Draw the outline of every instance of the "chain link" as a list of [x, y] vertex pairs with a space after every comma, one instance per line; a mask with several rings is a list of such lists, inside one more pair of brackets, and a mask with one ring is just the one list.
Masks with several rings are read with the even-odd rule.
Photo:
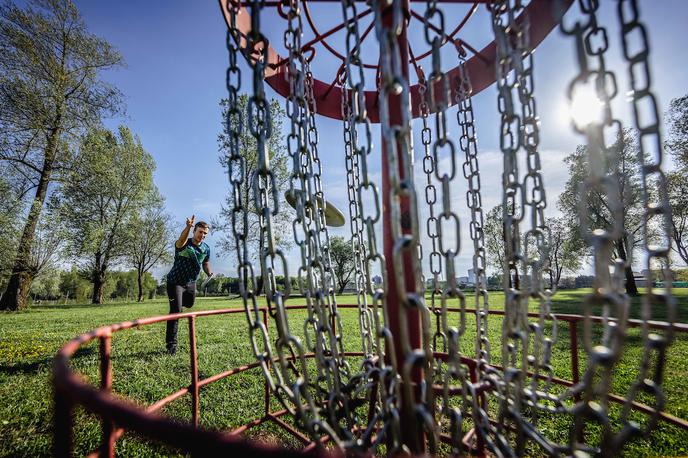
[[[375, 29], [380, 47], [379, 72], [379, 104], [380, 122], [387, 161], [383, 166], [388, 168], [390, 193], [389, 204], [391, 215], [389, 219], [393, 246], [393, 260], [396, 294], [399, 299], [399, 335], [397, 339], [402, 345], [401, 351], [405, 361], [397, 361], [396, 369], [402, 379], [402, 399], [404, 422], [409, 425], [418, 423], [427, 435], [429, 453], [434, 453], [438, 439], [438, 431], [431, 419], [434, 410], [433, 375], [431, 368], [434, 364], [431, 343], [432, 336], [430, 312], [424, 301], [421, 269], [418, 255], [419, 237], [417, 197], [413, 180], [413, 154], [411, 142], [410, 104], [409, 81], [401, 66], [409, 64], [403, 58], [397, 38], [405, 26], [404, 9], [400, 0], [394, 0], [390, 3], [373, 0], [372, 5], [375, 16]], [[409, 339], [408, 324], [409, 311], [417, 311], [421, 320], [422, 348], [413, 348]], [[403, 438], [412, 453], [418, 453], [422, 450], [419, 433]], [[399, 106], [397, 112], [399, 119], [391, 120], [388, 99], [390, 95], [398, 96]], [[424, 376], [415, 390], [411, 373], [421, 370]], [[407, 268], [412, 269], [408, 273], [414, 284], [406, 287]], [[383, 14], [390, 14], [391, 18], [388, 25], [383, 24]], [[402, 216], [402, 201], [408, 208]], [[416, 398], [414, 391], [420, 392], [420, 396]]]
[[[503, 195], [502, 201], [505, 239], [504, 287], [505, 291], [505, 317], [502, 328], [502, 363], [505, 368], [498, 392], [500, 400], [500, 424], [504, 420], [513, 421], [515, 428], [514, 450], [503, 441], [487, 441], [491, 447], [499, 447], [501, 453], [523, 455], [527, 438], [533, 439], [546, 450], [552, 450], [554, 446], [537, 431], [536, 425], [538, 410], [549, 410], [557, 398], [550, 393], [553, 376], [551, 354], [557, 333], [557, 322], [551, 308], [551, 298], [554, 293], [554, 285], [546, 287], [544, 279], [549, 271], [548, 254], [551, 236], [544, 214], [547, 204], [539, 152], [539, 124], [534, 96], [533, 56], [528, 33], [530, 25], [522, 3], [504, 0], [493, 4], [491, 8], [498, 57], [497, 68], [498, 106], [501, 118], [500, 148], [504, 154]], [[538, 321], [533, 323], [528, 320], [529, 297], [538, 300]], [[522, 178], [519, 170], [520, 150], [525, 150], [526, 171]], [[501, 425], [491, 431], [503, 437], [508, 432]], [[526, 215], [530, 217], [526, 232], [521, 235], [521, 226], [526, 224]], [[529, 406], [533, 408], [527, 416], [523, 414]], [[545, 320], [550, 320], [549, 330]]]
[[[460, 219], [451, 207], [451, 188], [457, 175], [458, 162], [455, 143], [449, 138], [447, 124], [447, 111], [450, 96], [449, 77], [442, 71], [441, 58], [441, 48], [444, 43], [445, 32], [444, 25], [444, 13], [437, 6], [437, 0], [427, 0], [424, 18], [424, 32], [426, 43], [431, 46], [432, 70], [428, 78], [429, 90], [426, 95], [430, 110], [434, 112], [436, 136], [432, 145], [432, 154], [434, 175], [441, 185], [441, 210], [434, 220], [439, 252], [444, 263], [445, 284], [441, 292], [441, 306], [438, 319], [441, 324], [439, 335], [445, 343], [449, 340], [449, 348], [446, 371], [437, 375], [442, 376], [444, 384], [443, 397], [440, 414], [446, 418], [449, 424], [452, 450], [455, 455], [461, 452], [463, 411], [468, 409], [467, 385], [468, 381], [465, 367], [461, 362], [459, 343], [465, 332], [466, 327], [465, 296], [458, 287], [455, 260], [460, 250]], [[451, 301], [457, 301], [460, 310], [458, 326], [450, 326], [447, 310]], [[449, 393], [453, 383], [460, 386], [462, 394], [462, 408], [451, 404]], [[433, 300], [432, 309], [437, 314], [438, 310]]]
[[[360, 55], [361, 37], [358, 25], [355, 0], [342, 0], [343, 21], [346, 26], [346, 55], [344, 79], [346, 87], [342, 87], [342, 112], [346, 157], [348, 194], [352, 244], [356, 260], [355, 277], [360, 328], [365, 359], [362, 365], [366, 370], [365, 379], [370, 382], [366, 388], [369, 393], [369, 399], [377, 399], [376, 413], [369, 423], [361, 440], [365, 445], [371, 445], [372, 434], [379, 423], [383, 427], [373, 446], [379, 445], [382, 438], [386, 438], [391, 453], [401, 447], [398, 405], [399, 401], [399, 378], [394, 360], [389, 366], [385, 361], [385, 353], [394, 355], [394, 344], [388, 327], [386, 286], [388, 282], [385, 259], [377, 249], [376, 228], [381, 218], [380, 194], [378, 187], [370, 178], [368, 158], [372, 150], [371, 126], [365, 103], [365, 79], [363, 65]], [[372, 275], [377, 267], [382, 279], [381, 284], [373, 284]], [[368, 303], [368, 293], [372, 298], [372, 309]], [[364, 205], [364, 195], [368, 196], [367, 202], [368, 208]]]
[[[653, 310], [665, 309], [668, 323], [673, 324], [676, 318], [676, 301], [671, 292], [672, 278], [670, 267], [670, 257], [672, 237], [671, 208], [668, 196], [666, 177], [662, 169], [663, 155], [663, 144], [660, 132], [661, 119], [656, 98], [651, 90], [652, 82], [649, 61], [650, 49], [644, 24], [640, 20], [638, 6], [636, 0], [620, 0], [617, 6], [624, 56], [627, 60], [635, 127], [639, 134], [638, 158], [641, 165], [643, 214], [643, 245], [647, 255], [646, 268], [649, 273], [645, 279], [648, 290], [644, 296], [641, 311], [644, 350], [637, 378], [629, 390], [621, 415], [622, 429], [614, 438], [612, 447], [619, 450], [634, 435], [647, 435], [655, 427], [665, 403], [665, 397], [661, 385], [667, 349], [674, 337], [672, 326], [662, 334], [651, 332], [647, 322], [652, 319]], [[651, 404], [653, 408], [646, 425], [641, 426], [629, 419], [633, 403], [641, 392], [653, 399]], [[665, 287], [661, 290], [653, 285], [652, 272], [656, 270], [658, 265]], [[659, 233], [654, 240], [649, 226], [655, 217], [659, 219]]]
[[[594, 292], [584, 299], [583, 308], [585, 317], [583, 340], [586, 352], [590, 355], [583, 377], [583, 385], [573, 390], [580, 400], [572, 409], [574, 425], [569, 440], [571, 452], [597, 453], [598, 448], [585, 442], [585, 427], [597, 423], [602, 429], [602, 443], [609, 445], [612, 432], [607, 410], [613, 368], [622, 351], [627, 322], [630, 300], [623, 286], [623, 272], [629, 263], [613, 261], [614, 243], [624, 235], [624, 221], [622, 200], [613, 148], [607, 145], [607, 130], [616, 130], [616, 136], [621, 135], [621, 123], [613, 117], [610, 104], [617, 92], [615, 75], [606, 68], [605, 54], [608, 48], [607, 30], [597, 23], [598, 2], [578, 2], [584, 22], [579, 21], [569, 28], [562, 21], [561, 32], [575, 38], [579, 73], [570, 84], [568, 90], [569, 98], [573, 98], [589, 84], [594, 84], [595, 93], [602, 106], [602, 118], [583, 127], [574, 124], [574, 128], [586, 136], [588, 176], [578, 189], [581, 197], [580, 208], [582, 236], [593, 249], [595, 277]], [[589, 212], [591, 203], [589, 190], [600, 190], [607, 196], [611, 223], [606, 227], [598, 227]], [[595, 345], [592, 329], [592, 306], [601, 305], [605, 319], [602, 341]], [[592, 44], [595, 39], [600, 40], [594, 49]], [[608, 318], [615, 318], [613, 323]]]

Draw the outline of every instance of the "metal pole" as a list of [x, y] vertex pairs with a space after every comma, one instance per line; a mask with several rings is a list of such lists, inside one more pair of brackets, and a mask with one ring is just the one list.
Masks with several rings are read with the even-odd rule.
[[[572, 381], [575, 386], [580, 382], [578, 351], [577, 326], [577, 321], [573, 320], [569, 322], [569, 329], [571, 352], [571, 361]], [[576, 402], [579, 402], [581, 398], [579, 393], [577, 393], [574, 398]]]
[[73, 404], [67, 393], [60, 388], [54, 383], [54, 416], [53, 457], [72, 457], [73, 425]]
[[198, 376], [197, 355], [195, 321], [195, 316], [190, 316], [189, 321], [190, 355], [191, 369], [191, 377], [192, 377], [190, 389], [192, 397], [192, 421], [194, 427], [198, 427], [199, 409], [199, 397]]
[[[382, 184], [384, 252], [386, 267], [388, 273], [387, 300], [389, 327], [393, 334], [396, 358], [399, 371], [403, 367], [406, 357], [400, 331], [401, 298], [397, 295], [397, 279], [394, 274], [394, 241], [392, 233], [391, 209], [392, 199], [396, 198], [390, 188], [390, 177], [387, 165], [389, 152], [386, 147], [384, 138], [382, 138]], [[401, 431], [404, 444], [410, 446], [413, 453], [423, 453], [423, 439], [416, 437], [418, 431], [412, 406], [405, 405], [402, 401], [401, 412]], [[409, 60], [407, 33], [407, 26], [409, 6], [408, 0], [402, 0], [401, 5], [404, 11], [405, 20], [397, 37], [402, 75], [408, 82], [409, 76], [408, 64]], [[422, 348], [420, 317], [418, 310], [407, 310], [407, 332], [411, 348]], [[401, 126], [404, 119], [411, 119], [410, 112], [404, 117], [401, 96], [390, 93], [388, 97], [390, 127]], [[407, 252], [403, 255], [405, 291], [415, 292], [416, 279], [414, 277], [413, 258], [417, 254]], [[403, 195], [400, 200], [401, 227], [404, 234], [411, 233], [410, 199]], [[392, 4], [383, 10], [382, 22], [385, 27], [391, 27], [393, 19]], [[400, 180], [406, 178], [403, 168], [404, 160], [401, 156], [404, 150], [401, 144], [397, 142], [397, 149]], [[422, 380], [422, 371], [413, 369], [411, 380], [417, 388]], [[419, 446], [419, 450], [413, 450]]]
[[[101, 390], [107, 392], [111, 392], [112, 381], [111, 346], [111, 334], [100, 337], [100, 362]], [[105, 457], [114, 457], [114, 445], [115, 441], [114, 430], [114, 423], [106, 417], [102, 418], [102, 436], [100, 450], [100, 456]]]
[[[267, 417], [270, 415], [270, 387], [267, 378], [264, 377], [264, 396], [265, 412], [264, 416]], [[269, 324], [267, 316], [267, 311], [264, 307], [262, 310], [261, 308], [263, 323], [267, 333]], [[272, 364], [271, 360], [268, 364]]]

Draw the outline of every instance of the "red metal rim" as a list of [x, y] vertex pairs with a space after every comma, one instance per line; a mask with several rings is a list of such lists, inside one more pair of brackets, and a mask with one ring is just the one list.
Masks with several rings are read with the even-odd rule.
[[[552, 30], [557, 26], [558, 22], [551, 0], [533, 0], [516, 21], [522, 23], [526, 15], [530, 23], [530, 41], [533, 48], [537, 47]], [[496, 45], [493, 41], [467, 60], [465, 65], [471, 77], [473, 93], [477, 94], [495, 82], [496, 78]], [[335, 84], [315, 78], [313, 89], [318, 114], [338, 120], [342, 119], [341, 109], [342, 89]], [[287, 66], [283, 65], [284, 59], [269, 45], [268, 54], [268, 66], [266, 67], [265, 80], [276, 92], [285, 98], [289, 96], [289, 83]], [[366, 106], [371, 123], [380, 123], [378, 108], [378, 91], [365, 91]], [[251, 30], [250, 15], [246, 8], [242, 7], [236, 21], [237, 28], [245, 35]], [[419, 84], [410, 86], [412, 113], [413, 119], [420, 116], [420, 98]], [[226, 0], [219, 1], [226, 24], [230, 24], [229, 12], [226, 7]], [[452, 82], [459, 77], [459, 66], [445, 72]], [[456, 84], [450, 84], [450, 106], [455, 104], [456, 96]], [[572, 4], [573, 0], [564, 0], [564, 10]], [[421, 55], [412, 59], [415, 61], [425, 56]], [[456, 33], [462, 24], [451, 33]]]
[[[191, 335], [195, 334], [194, 320], [199, 317], [226, 314], [245, 314], [244, 308], [238, 308], [169, 315], [165, 315], [105, 326], [75, 338], [62, 347], [55, 358], [53, 370], [53, 381], [55, 392], [55, 443], [54, 455], [59, 456], [71, 456], [71, 438], [73, 430], [72, 412], [76, 406], [82, 406], [99, 417], [103, 424], [103, 435], [100, 456], [114, 456], [115, 443], [124, 430], [135, 432], [147, 437], [193, 453], [206, 454], [249, 453], [253, 456], [303, 456], [304, 452], [313, 456], [333, 456], [332, 452], [318, 447], [312, 442], [303, 450], [289, 450], [264, 445], [236, 436], [242, 432], [266, 421], [272, 421], [304, 442], [296, 430], [278, 418], [285, 412], [271, 412], [267, 403], [264, 416], [229, 432], [210, 431], [198, 427], [198, 389], [219, 380], [257, 367], [257, 363], [248, 364], [199, 380], [197, 370], [193, 370], [195, 355], [195, 344], [191, 350], [192, 364], [192, 384], [144, 408], [110, 393], [113, 375], [110, 360], [110, 339], [115, 332], [173, 319], [188, 319]], [[100, 339], [101, 375], [100, 388], [91, 385], [70, 369], [69, 360], [83, 344]], [[184, 424], [156, 413], [158, 408], [186, 394], [193, 396], [192, 405], [196, 411], [192, 424]], [[552, 383], [570, 387], [579, 382], [577, 340], [577, 324], [586, 319], [580, 315], [556, 314], [557, 320], [569, 323], [572, 344], [571, 361], [573, 381], [553, 378]], [[672, 329], [678, 332], [688, 333], [688, 324], [650, 321], [646, 324], [652, 329]], [[688, 430], [688, 421], [660, 411], [660, 420]], [[651, 413], [653, 408], [633, 401], [633, 408], [646, 413]], [[471, 373], [477, 365], [473, 359], [461, 358]], [[639, 327], [643, 325], [642, 321], [631, 319], [626, 324], [631, 327]], [[622, 396], [610, 395], [610, 400], [617, 403], [626, 402]], [[603, 323], [604, 317], [589, 317], [590, 322]], [[358, 308], [353, 304], [339, 304], [339, 309]], [[447, 357], [445, 353], [433, 353], [438, 360]], [[306, 306], [289, 306], [290, 310], [306, 309]], [[261, 308], [263, 320], [267, 320], [267, 309]], [[504, 311], [495, 310], [490, 313], [503, 317]], [[459, 312], [459, 308], [448, 308], [449, 312]], [[480, 385], [479, 390], [489, 390], [488, 386]], [[466, 309], [465, 313], [475, 313], [475, 309]], [[529, 317], [537, 317], [538, 313], [529, 313]], [[347, 352], [351, 355], [361, 355], [356, 352]], [[266, 387], [266, 397], [270, 394]]]

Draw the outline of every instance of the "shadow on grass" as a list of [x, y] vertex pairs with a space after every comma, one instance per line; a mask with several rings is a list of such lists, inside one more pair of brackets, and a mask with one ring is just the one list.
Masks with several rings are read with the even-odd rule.
[[0, 364], [0, 374], [14, 375], [38, 373], [39, 371], [51, 368], [53, 359], [52, 357], [45, 357], [29, 363], [24, 362], [13, 364]]
[[[52, 369], [54, 355], [47, 355], [35, 360], [31, 362], [22, 362], [14, 364], [0, 364], [0, 373], [11, 375], [36, 373], [42, 370], [48, 369]], [[74, 362], [81, 358], [90, 357], [98, 352], [95, 347], [83, 347], [78, 349], [70, 359], [70, 361]]]
[[[161, 348], [157, 349], [148, 350], [135, 352], [128, 352], [121, 354], [114, 354], [112, 358], [113, 361], [126, 362], [131, 361], [135, 362], [156, 360], [162, 358], [166, 357], [170, 357], [163, 345], [161, 343]], [[184, 354], [181, 350], [176, 354]]]
[[160, 303], [163, 301], [155, 300], [157, 301], [145, 301], [140, 303], [134, 302], [110, 302], [102, 304], [78, 303], [80, 304], [34, 304], [30, 307], [35, 310], [70, 310], [91, 309], [98, 308], [129, 307], [136, 304], [145, 305]]

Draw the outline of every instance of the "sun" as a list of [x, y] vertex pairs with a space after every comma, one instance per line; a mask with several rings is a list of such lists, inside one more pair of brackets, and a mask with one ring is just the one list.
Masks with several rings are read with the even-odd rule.
[[572, 120], [575, 125], [578, 129], [584, 129], [589, 125], [593, 123], [598, 123], [602, 122], [603, 116], [603, 104], [597, 96], [592, 85], [582, 85], [574, 90], [570, 101], [566, 109], [566, 114], [567, 119]]

